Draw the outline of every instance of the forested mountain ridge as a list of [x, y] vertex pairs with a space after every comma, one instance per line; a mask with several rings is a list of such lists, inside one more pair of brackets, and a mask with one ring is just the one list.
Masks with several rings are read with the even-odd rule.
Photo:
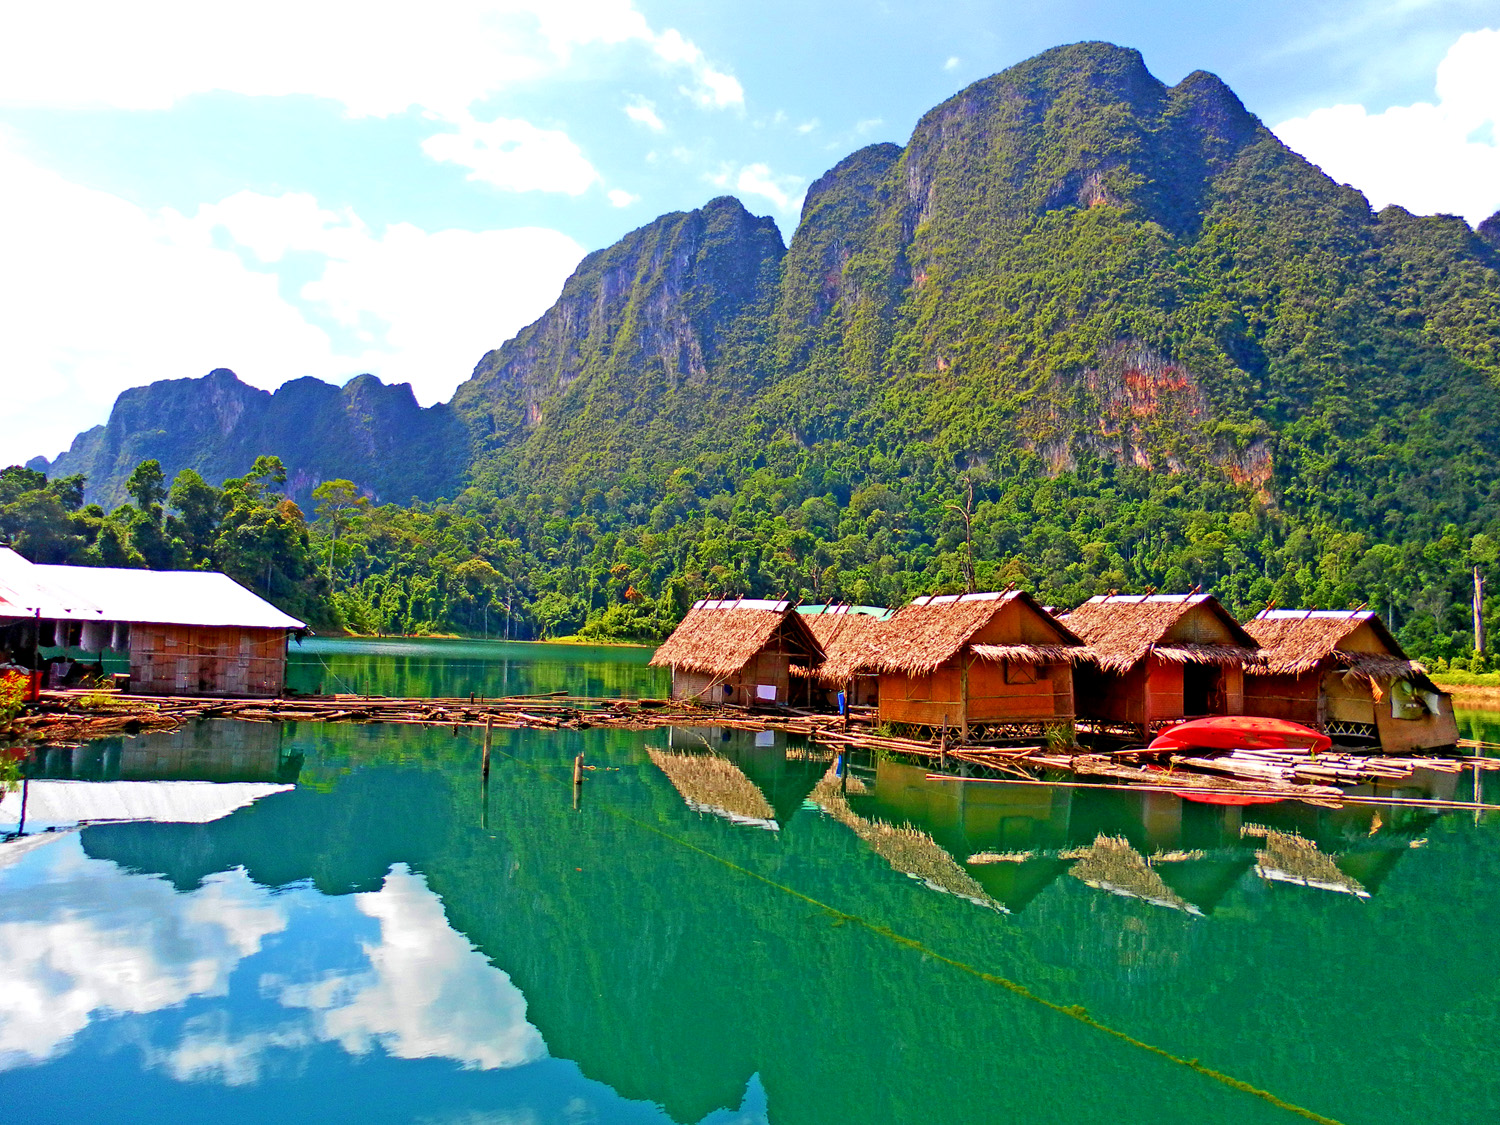
[[660, 218], [584, 259], [551, 311], [482, 360], [450, 405], [468, 434], [446, 444], [468, 485], [448, 503], [360, 512], [332, 553], [336, 611], [361, 630], [472, 629], [483, 606], [508, 605], [524, 633], [659, 636], [699, 593], [782, 594], [896, 605], [918, 592], [1015, 582], [1062, 606], [1106, 590], [1211, 588], [1232, 606], [1375, 604], [1417, 652], [1450, 657], [1466, 649], [1468, 568], [1500, 556], [1500, 215], [1473, 231], [1460, 219], [1380, 211], [1282, 145], [1217, 78], [1199, 71], [1169, 88], [1148, 73], [1137, 51], [1090, 42], [1057, 48], [968, 87], [923, 116], [906, 146], [878, 145], [852, 153], [810, 187], [791, 245], [731, 198]]
[[164, 380], [121, 393], [106, 423], [78, 435], [70, 448], [49, 464], [40, 458], [30, 465], [55, 477], [83, 474], [87, 478], [85, 501], [112, 507], [129, 499], [126, 482], [138, 462], [156, 459], [170, 480], [181, 469], [191, 469], [215, 484], [247, 473], [259, 454], [277, 455], [288, 468], [287, 493], [305, 504], [313, 488], [326, 479], [350, 478], [377, 499], [405, 503], [415, 497], [429, 501], [454, 492], [467, 462], [467, 434], [446, 405], [420, 408], [409, 385], [387, 385], [370, 375], [360, 375], [341, 388], [312, 378], [293, 379], [272, 393], [249, 386], [227, 369], [218, 369], [199, 379]]
[[[1360, 193], [1336, 184], [1272, 136], [1218, 79], [1198, 71], [1170, 89], [1149, 75], [1138, 53], [1100, 43], [1059, 48], [970, 87], [924, 116], [904, 150], [887, 144], [855, 153], [813, 186], [776, 282], [771, 341], [757, 339], [770, 280], [747, 292], [743, 362], [693, 363], [693, 342], [671, 336], [667, 323], [718, 307], [709, 282], [675, 288], [652, 274], [670, 254], [662, 228], [709, 222], [738, 205], [719, 199], [691, 217], [668, 216], [585, 262], [552, 312], [486, 360], [454, 401], [470, 421], [525, 386], [525, 422], [517, 405], [486, 434], [491, 461], [522, 470], [525, 481], [598, 481], [622, 465], [579, 460], [580, 442], [557, 442], [558, 430], [669, 463], [685, 431], [751, 422], [740, 449], [784, 439], [804, 448], [832, 441], [868, 449], [872, 435], [956, 467], [999, 461], [1011, 471], [1056, 473], [1084, 462], [1209, 474], [1318, 507], [1334, 518], [1411, 520], [1420, 532], [1495, 514], [1495, 473], [1484, 455], [1500, 437], [1500, 301], [1494, 248], [1454, 218], [1417, 219], [1394, 207], [1374, 216]], [[732, 240], [705, 252], [761, 281], [774, 261], [770, 231], [758, 259]], [[578, 348], [609, 357], [604, 378], [572, 382]], [[691, 372], [697, 419], [681, 415], [676, 371]], [[533, 377], [550, 363], [561, 373], [554, 393]], [[579, 289], [600, 295], [585, 314]]]

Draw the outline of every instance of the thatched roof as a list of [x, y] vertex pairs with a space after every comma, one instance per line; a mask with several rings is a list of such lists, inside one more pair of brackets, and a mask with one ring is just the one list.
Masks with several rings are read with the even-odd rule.
[[688, 806], [695, 811], [719, 816], [732, 822], [775, 830], [779, 827], [774, 811], [762, 792], [736, 765], [722, 757], [712, 754], [670, 752], [648, 747], [649, 758], [664, 773]]
[[[958, 864], [950, 854], [927, 833], [909, 824], [898, 826], [875, 819], [867, 819], [854, 812], [841, 789], [836, 768], [831, 767], [809, 795], [809, 800], [834, 819], [848, 827], [893, 869], [921, 882], [933, 890], [954, 895], [998, 912], [1008, 912], [1004, 906], [993, 899], [976, 880]], [[849, 791], [854, 791], [855, 779], [848, 778]]]
[[[1258, 643], [1210, 594], [1185, 595], [1110, 595], [1094, 597], [1060, 619], [1087, 643], [1090, 660], [1108, 671], [1124, 672], [1152, 652], [1166, 660], [1181, 663], [1251, 664], [1258, 661]], [[1186, 613], [1202, 605], [1219, 619], [1235, 642], [1230, 644], [1199, 644], [1166, 642], [1166, 636]]]
[[1170, 908], [1201, 916], [1202, 910], [1185, 900], [1168, 886], [1148, 860], [1132, 847], [1125, 838], [1100, 834], [1069, 871], [1072, 876], [1095, 888], [1126, 897], [1137, 898], [1154, 905]]
[[[1425, 676], [1425, 669], [1408, 657], [1377, 615], [1369, 611], [1266, 610], [1247, 623], [1245, 629], [1260, 643], [1265, 653], [1265, 665], [1246, 669], [1255, 674], [1299, 675], [1314, 670], [1326, 661], [1335, 668], [1344, 668], [1371, 679], [1386, 679]], [[1342, 652], [1338, 647], [1350, 634], [1367, 624], [1388, 651], [1384, 653]]]
[[824, 654], [821, 645], [801, 616], [793, 612], [790, 602], [743, 599], [722, 599], [697, 601], [668, 639], [657, 649], [650, 662], [651, 666], [683, 669], [721, 678], [732, 676], [743, 668], [781, 629], [790, 648], [803, 650], [798, 659], [804, 666], [821, 664]]
[[1021, 591], [918, 597], [870, 634], [860, 665], [873, 671], [911, 675], [930, 674], [961, 651], [965, 644], [1011, 602], [1021, 601], [1052, 625], [1058, 637], [1054, 645], [975, 645], [973, 651], [983, 658], [1047, 662], [1068, 657], [1054, 657], [1049, 653], [1073, 648], [1081, 651], [1082, 641], [1050, 615], [1029, 594]]
[[881, 617], [846, 606], [828, 606], [815, 613], [799, 613], [824, 649], [825, 661], [813, 672], [825, 684], [838, 685], [845, 683], [857, 673], [868, 644], [882, 624]]
[[1370, 898], [1369, 892], [1359, 881], [1338, 868], [1333, 858], [1320, 851], [1315, 843], [1299, 835], [1278, 831], [1251, 824], [1242, 830], [1245, 835], [1264, 835], [1267, 846], [1256, 853], [1256, 874], [1267, 880], [1350, 894], [1360, 898]]

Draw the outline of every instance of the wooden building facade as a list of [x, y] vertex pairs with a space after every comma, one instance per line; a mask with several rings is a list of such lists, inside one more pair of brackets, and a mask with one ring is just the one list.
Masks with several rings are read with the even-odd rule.
[[1410, 660], [1376, 613], [1363, 611], [1268, 610], [1245, 624], [1246, 629], [1264, 649], [1265, 663], [1247, 668], [1245, 699], [1247, 713], [1291, 720], [1329, 734], [1335, 741], [1353, 746], [1377, 746], [1388, 754], [1455, 745], [1459, 735], [1450, 695], [1437, 688], [1420, 665]]
[[964, 739], [1017, 735], [1036, 736], [1053, 723], [1071, 726], [1074, 718], [1073, 662], [1083, 651], [1082, 641], [1023, 591], [918, 597], [871, 633], [860, 665], [879, 674], [879, 721], [955, 730]]
[[1257, 643], [1210, 594], [1184, 595], [1111, 595], [1095, 597], [1060, 619], [1089, 645], [1087, 661], [1076, 670], [1075, 689], [1080, 718], [1097, 732], [1142, 738], [1186, 718], [1244, 714], [1244, 668], [1259, 659]]
[[287, 637], [308, 633], [307, 627], [222, 573], [202, 571], [164, 571], [32, 564], [14, 552], [0, 548], [0, 624], [17, 609], [16, 619], [29, 634], [28, 653], [11, 652], [11, 657], [35, 660], [40, 647], [61, 648], [69, 659], [75, 655], [102, 658], [105, 650], [128, 654], [131, 692], [147, 694], [272, 697], [285, 691]]
[[746, 599], [710, 599], [696, 602], [675, 630], [653, 655], [650, 665], [672, 669], [671, 698], [749, 706], [806, 702], [809, 680], [805, 677], [794, 680], [790, 672], [793, 664], [815, 671], [823, 662], [824, 652], [813, 632], [789, 602]]

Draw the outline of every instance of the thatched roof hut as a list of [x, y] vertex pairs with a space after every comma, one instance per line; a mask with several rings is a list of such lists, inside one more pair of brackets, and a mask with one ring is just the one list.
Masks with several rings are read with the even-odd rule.
[[843, 685], [862, 671], [861, 662], [868, 647], [889, 614], [888, 610], [844, 605], [800, 607], [798, 612], [822, 646], [826, 658], [814, 674], [822, 683], [832, 686]]
[[1310, 725], [1342, 741], [1364, 744], [1376, 742], [1387, 754], [1454, 744], [1459, 736], [1451, 698], [1439, 690], [1420, 664], [1411, 660], [1377, 615], [1369, 611], [1267, 610], [1246, 624], [1247, 631], [1264, 647], [1264, 663], [1248, 666], [1244, 692], [1248, 711]]
[[1078, 669], [1076, 684], [1077, 711], [1095, 732], [1128, 737], [1142, 736], [1188, 717], [1243, 714], [1244, 667], [1260, 660], [1258, 644], [1211, 594], [1181, 595], [1112, 595], [1095, 597], [1060, 619], [1088, 643], [1087, 663]]
[[[1107, 671], [1124, 672], [1149, 655], [1171, 663], [1246, 666], [1258, 661], [1258, 643], [1211, 594], [1181, 595], [1106, 595], [1094, 597], [1060, 619], [1088, 644], [1088, 659]], [[1177, 636], [1188, 614], [1211, 615], [1221, 626], [1222, 639], [1200, 641]]]
[[[918, 597], [869, 635], [861, 666], [877, 672], [927, 676], [958, 655], [973, 640], [970, 650], [980, 660], [1036, 664], [1065, 662], [1077, 659], [1083, 654], [1082, 640], [1043, 608], [1028, 592], [1013, 591]], [[1018, 640], [1014, 643], [985, 643], [978, 635], [1011, 605], [1025, 608], [1032, 619], [1045, 622], [1052, 635], [1045, 640]]]
[[[1347, 669], [1369, 680], [1426, 677], [1426, 668], [1409, 658], [1378, 616], [1370, 611], [1293, 610], [1266, 610], [1245, 624], [1245, 629], [1264, 649], [1264, 662], [1246, 669], [1252, 675], [1299, 675], [1314, 670], [1327, 661], [1337, 667]], [[1387, 651], [1348, 651], [1340, 647], [1365, 628]]]
[[958, 729], [967, 740], [975, 725], [993, 729], [993, 737], [1040, 737], [1046, 725], [1071, 723], [1074, 715], [1071, 664], [1085, 651], [1081, 640], [1023, 591], [918, 597], [867, 635], [860, 655], [850, 658], [860, 670], [880, 675], [879, 715], [882, 722]]
[[790, 688], [790, 667], [793, 662], [815, 670], [824, 661], [824, 651], [813, 631], [788, 601], [742, 599], [705, 599], [696, 602], [668, 639], [656, 651], [649, 664], [673, 669], [675, 698], [700, 697], [721, 691], [726, 702], [787, 702]]

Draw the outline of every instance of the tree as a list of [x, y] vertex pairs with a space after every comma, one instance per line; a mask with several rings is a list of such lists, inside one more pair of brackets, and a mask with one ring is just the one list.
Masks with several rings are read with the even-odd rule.
[[158, 460], [149, 459], [139, 463], [126, 481], [125, 489], [135, 501], [140, 512], [159, 522], [162, 514], [160, 506], [167, 494], [164, 473]]
[[223, 492], [207, 484], [197, 472], [191, 469], [183, 469], [177, 474], [167, 498], [168, 503], [178, 514], [176, 518], [169, 518], [169, 529], [173, 537], [181, 541], [188, 556], [195, 562], [205, 562], [217, 536], [219, 524], [225, 513], [225, 497]]
[[326, 520], [331, 530], [328, 560], [328, 577], [330, 584], [334, 581], [334, 552], [341, 530], [348, 525], [347, 513], [362, 511], [368, 507], [369, 501], [352, 481], [345, 479], [324, 481], [313, 490], [312, 497], [318, 503], [315, 510], [318, 519]]

